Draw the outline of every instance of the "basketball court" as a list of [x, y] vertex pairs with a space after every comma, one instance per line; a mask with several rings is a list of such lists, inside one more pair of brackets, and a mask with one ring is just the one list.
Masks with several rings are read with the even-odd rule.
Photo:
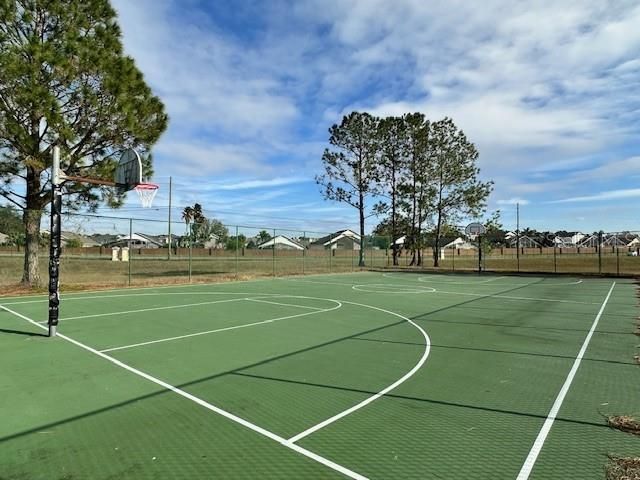
[[607, 427], [605, 415], [639, 412], [635, 325], [637, 314], [636, 286], [629, 280], [558, 277], [368, 273], [289, 277], [253, 281], [86, 292], [62, 295], [57, 337], [47, 337], [48, 299], [42, 296], [0, 299], [0, 357], [3, 367], [0, 433], [0, 478], [58, 479], [193, 478], [401, 478], [600, 479], [609, 454], [634, 455], [635, 437]]

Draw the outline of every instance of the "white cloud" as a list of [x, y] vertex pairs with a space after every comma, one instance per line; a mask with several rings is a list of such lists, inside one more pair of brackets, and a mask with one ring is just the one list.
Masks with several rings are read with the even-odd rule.
[[601, 192], [591, 195], [571, 197], [552, 201], [546, 203], [562, 203], [585, 202], [616, 200], [634, 198], [640, 197], [640, 189], [622, 189], [618, 190], [614, 190]]
[[498, 200], [495, 202], [499, 205], [527, 205], [531, 203], [528, 200], [516, 197], [513, 198]]
[[[640, 96], [637, 86], [640, 70], [640, 4], [631, 0], [618, 1], [613, 9], [608, 3], [570, 0], [560, 3], [548, 0], [524, 3], [488, 0], [481, 4], [461, 0], [422, 2], [415, 0], [348, 2], [337, 0], [309, 0], [291, 3], [259, 2], [248, 8], [231, 4], [222, 19], [209, 11], [211, 4], [186, 0], [113, 0], [120, 14], [126, 48], [166, 104], [171, 117], [170, 128], [157, 147], [157, 173], [207, 177], [201, 192], [225, 184], [227, 191], [285, 186], [283, 178], [303, 178], [319, 172], [322, 150], [327, 144], [327, 128], [354, 108], [389, 115], [421, 110], [432, 120], [450, 115], [479, 148], [482, 177], [496, 179], [495, 204], [530, 198], [589, 198], [585, 191], [619, 192], [633, 190], [630, 178], [640, 165], [635, 140], [640, 132]], [[239, 23], [227, 22], [226, 14]]]
[[235, 183], [218, 185], [217, 188], [221, 190], [241, 190], [263, 188], [268, 188], [288, 185], [307, 182], [311, 181], [306, 177], [277, 177], [269, 180], [247, 180]]

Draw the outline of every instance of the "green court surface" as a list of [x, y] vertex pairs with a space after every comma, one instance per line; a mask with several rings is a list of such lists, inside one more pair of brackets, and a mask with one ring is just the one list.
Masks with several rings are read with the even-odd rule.
[[590, 278], [392, 273], [364, 273], [280, 278], [256, 281], [114, 290], [63, 295], [58, 338], [46, 338], [47, 297], [0, 298], [0, 479], [296, 479], [309, 478], [434, 479], [602, 479], [608, 454], [639, 456], [640, 438], [607, 427], [605, 415], [640, 413], [639, 368], [633, 359], [639, 338], [633, 335], [638, 315], [636, 289], [632, 281]]

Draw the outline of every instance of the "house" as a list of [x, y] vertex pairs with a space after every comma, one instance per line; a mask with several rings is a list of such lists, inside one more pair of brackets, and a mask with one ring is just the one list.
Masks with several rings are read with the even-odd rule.
[[602, 237], [598, 234], [593, 234], [589, 236], [582, 239], [578, 245], [580, 247], [596, 247], [600, 244], [603, 246], [618, 246], [620, 247], [627, 246], [628, 241], [623, 235], [619, 234], [602, 234]]
[[518, 248], [518, 246], [521, 248], [538, 248], [541, 246], [539, 242], [530, 237], [526, 235], [520, 235], [518, 240], [518, 236], [514, 234], [515, 235], [509, 238], [508, 239], [505, 235], [505, 239], [507, 239], [508, 245], [512, 248]]
[[271, 248], [287, 250], [304, 250], [304, 247], [300, 244], [292, 239], [289, 238], [282, 235], [278, 235], [256, 246], [259, 249], [271, 249]]
[[97, 243], [100, 245], [108, 245], [114, 242], [118, 239], [118, 235], [114, 234], [101, 234], [97, 233], [91, 235], [91, 239], [92, 239]]
[[[163, 246], [168, 246], [169, 244], [169, 235], [165, 234], [160, 234], [162, 235], [155, 235], [153, 236], [149, 235], [147, 236]], [[171, 234], [171, 242], [172, 246], [176, 246], [180, 240], [181, 237], [179, 235]]]
[[640, 247], [640, 238], [638, 237], [636, 237], [625, 246], [630, 247], [636, 248]]
[[403, 235], [393, 242], [393, 244], [398, 246], [401, 248], [403, 247], [406, 241], [406, 235]]
[[580, 242], [585, 238], [585, 235], [579, 232], [575, 232], [572, 236], [556, 236], [553, 241], [556, 247], [564, 248], [570, 248], [577, 247]]
[[5, 234], [0, 232], [0, 245], [3, 245], [9, 242], [9, 235]]
[[477, 248], [477, 247], [469, 242], [464, 240], [460, 237], [459, 237], [454, 240], [443, 246], [442, 248], [447, 249], [473, 249]]
[[334, 250], [338, 249], [343, 250], [360, 250], [360, 235], [348, 229], [345, 229], [334, 233], [321, 238], [309, 244], [309, 248], [322, 248]]
[[[629, 245], [629, 238], [631, 238], [631, 234], [627, 233], [628, 234], [610, 234], [603, 236], [603, 240], [602, 245], [605, 246], [612, 246], [621, 247]], [[632, 240], [637, 240], [637, 237]]]
[[66, 231], [62, 231], [60, 235], [61, 237], [61, 242], [63, 247], [66, 246], [70, 242], [74, 243], [82, 248], [99, 247], [100, 244], [90, 237], [80, 234]]
[[116, 246], [121, 247], [142, 248], [159, 248], [163, 245], [151, 236], [138, 233], [134, 233], [130, 235], [132, 236], [126, 235], [122, 235], [118, 236], [117, 240], [108, 245], [112, 247]]

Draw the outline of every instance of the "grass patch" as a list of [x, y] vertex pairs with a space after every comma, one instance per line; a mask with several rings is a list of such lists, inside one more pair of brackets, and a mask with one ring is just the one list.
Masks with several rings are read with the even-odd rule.
[[605, 470], [606, 474], [606, 480], [640, 480], [640, 458], [636, 457], [621, 457], [609, 456], [609, 462], [606, 466]]

